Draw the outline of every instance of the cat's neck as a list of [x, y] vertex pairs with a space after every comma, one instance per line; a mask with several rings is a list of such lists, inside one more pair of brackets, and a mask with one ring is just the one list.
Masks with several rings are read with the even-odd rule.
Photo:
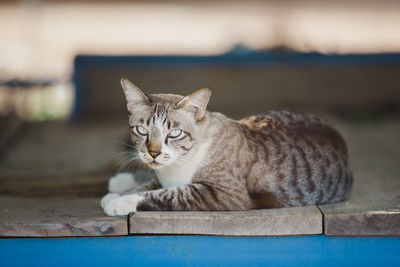
[[165, 188], [191, 184], [193, 176], [196, 172], [201, 166], [204, 159], [206, 158], [210, 142], [206, 142], [198, 145], [197, 149], [189, 156], [183, 165], [179, 165], [175, 163], [155, 171], [159, 180], [160, 184]]
[[178, 186], [190, 184], [194, 175], [197, 171], [202, 166], [204, 161], [207, 157], [208, 152], [211, 143], [210, 136], [213, 132], [211, 118], [209, 113], [207, 113], [202, 123], [200, 130], [201, 134], [196, 142], [195, 147], [187, 154], [186, 159], [184, 164], [177, 164], [175, 163], [155, 171], [157, 175], [159, 181], [161, 185], [165, 188]]

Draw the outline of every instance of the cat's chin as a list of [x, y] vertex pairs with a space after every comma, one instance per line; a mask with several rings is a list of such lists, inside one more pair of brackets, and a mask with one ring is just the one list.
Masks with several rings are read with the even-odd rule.
[[150, 168], [153, 169], [161, 169], [161, 168], [165, 167], [165, 165], [157, 162], [152, 161], [154, 162], [151, 162], [147, 163]]

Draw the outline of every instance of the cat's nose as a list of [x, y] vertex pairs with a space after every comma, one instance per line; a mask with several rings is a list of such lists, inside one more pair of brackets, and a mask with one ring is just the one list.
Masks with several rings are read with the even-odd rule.
[[161, 154], [161, 151], [153, 151], [149, 150], [149, 154], [155, 159], [157, 156]]

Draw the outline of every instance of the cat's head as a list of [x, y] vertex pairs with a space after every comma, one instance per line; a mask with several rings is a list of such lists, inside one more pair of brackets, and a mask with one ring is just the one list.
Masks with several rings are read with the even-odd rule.
[[130, 113], [129, 122], [131, 129], [131, 139], [138, 153], [139, 159], [153, 169], [159, 169], [172, 164], [182, 165], [186, 162], [189, 152], [196, 148], [197, 140], [199, 136], [199, 129], [205, 116], [206, 108], [212, 91], [208, 88], [199, 89], [185, 97], [177, 95], [165, 94], [147, 95], [135, 85], [125, 78], [121, 78], [121, 84], [126, 96], [127, 102], [127, 108]]

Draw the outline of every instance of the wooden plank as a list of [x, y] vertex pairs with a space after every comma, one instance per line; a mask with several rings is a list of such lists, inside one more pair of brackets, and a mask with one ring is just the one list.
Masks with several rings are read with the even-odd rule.
[[242, 211], [238, 212], [138, 212], [130, 215], [130, 223], [129, 234], [192, 234], [211, 235], [234, 236], [270, 236], [293, 235], [301, 235], [322, 234], [322, 218], [321, 214], [316, 206], [308, 206], [306, 207], [299, 207], [279, 209]]
[[48, 123], [33, 125], [20, 142], [14, 145], [0, 161], [0, 179], [9, 177], [18, 178], [52, 177], [81, 174], [105, 171], [112, 169], [115, 157], [119, 152], [123, 151], [126, 147], [119, 142], [127, 140], [129, 131], [127, 121], [116, 120], [112, 121], [107, 120], [102, 122], [87, 122], [77, 125], [58, 123]]
[[335, 204], [319, 206], [324, 216], [324, 233], [327, 235], [350, 236], [373, 235], [400, 235], [400, 180], [399, 176], [400, 170], [400, 148], [397, 141], [400, 140], [400, 122], [390, 121], [385, 124], [374, 127], [362, 128], [343, 128], [342, 130], [349, 144], [351, 161], [355, 177], [353, 191], [349, 201]]
[[64, 195], [89, 197], [100, 197], [106, 193], [108, 179], [120, 168], [123, 158], [118, 156], [121, 152], [131, 148], [121, 143], [128, 142], [128, 125], [125, 117], [118, 120], [105, 120], [101, 122], [91, 121], [76, 125], [56, 123], [32, 124], [28, 131], [24, 132], [21, 140], [9, 147], [8, 151], [0, 159], [0, 194], [29, 197], [34, 196], [57, 196]]
[[332, 238], [320, 235], [273, 237], [260, 237], [252, 238], [238, 237], [181, 235], [181, 236], [162, 235], [160, 236], [128, 236], [117, 238], [57, 238], [35, 239], [29, 238], [7, 239], [0, 239], [0, 258], [1, 266], [145, 266], [266, 266], [283, 266], [287, 267], [314, 266], [332, 267], [341, 266], [369, 266], [398, 267], [400, 260], [399, 246], [400, 238], [381, 237], [345, 238]]
[[[400, 207], [394, 208], [387, 208], [392, 206], [394, 203], [383, 201], [377, 201], [376, 203], [364, 204], [354, 203], [330, 205], [322, 208], [324, 215], [325, 235], [350, 236], [376, 235], [389, 236], [400, 236]], [[365, 208], [367, 204], [369, 208]]]
[[14, 197], [0, 196], [0, 236], [7, 237], [49, 237], [72, 236], [103, 236], [128, 235], [127, 217], [112, 217], [106, 216], [100, 206], [100, 199], [94, 198], [20, 198]]
[[26, 197], [40, 197], [59, 196], [102, 197], [107, 193], [107, 184], [110, 177], [114, 175], [114, 173], [109, 171], [104, 172], [81, 174], [71, 175], [73, 174], [59, 175], [52, 177], [41, 176], [21, 177], [0, 177], [0, 195], [8, 195]]

